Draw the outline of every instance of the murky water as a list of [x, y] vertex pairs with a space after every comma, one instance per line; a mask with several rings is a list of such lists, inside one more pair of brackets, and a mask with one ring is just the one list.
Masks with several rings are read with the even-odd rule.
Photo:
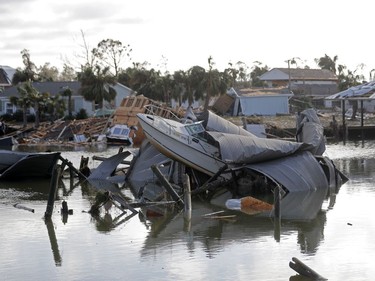
[[[375, 172], [375, 142], [355, 143], [327, 145], [327, 154], [335, 163], [340, 170], [350, 177], [350, 181], [341, 187], [335, 201], [324, 202], [322, 209], [314, 220], [306, 222], [282, 221], [280, 232], [275, 231], [274, 222], [269, 218], [261, 218], [237, 213], [236, 218], [227, 220], [209, 219], [201, 215], [222, 210], [218, 207], [194, 201], [191, 224], [184, 223], [183, 213], [173, 213], [162, 216], [124, 214], [116, 208], [112, 208], [109, 214], [102, 212], [100, 218], [95, 219], [87, 213], [94, 200], [95, 191], [78, 186], [71, 191], [69, 179], [64, 179], [65, 189], [60, 188], [51, 221], [47, 222], [43, 219], [47, 204], [49, 181], [25, 181], [18, 184], [0, 182], [0, 221], [1, 225], [0, 240], [0, 280], [302, 280], [289, 266], [292, 257], [296, 257], [329, 280], [375, 280], [373, 261], [375, 257], [375, 221], [372, 215], [375, 198], [374, 176]], [[65, 149], [62, 154], [77, 167], [81, 156], [108, 156], [117, 153], [117, 149], [77, 149]], [[60, 213], [61, 201], [66, 199], [69, 209], [73, 209], [73, 214], [63, 218]], [[35, 212], [14, 207], [15, 203], [30, 208]], [[131, 196], [130, 190], [124, 193]]]

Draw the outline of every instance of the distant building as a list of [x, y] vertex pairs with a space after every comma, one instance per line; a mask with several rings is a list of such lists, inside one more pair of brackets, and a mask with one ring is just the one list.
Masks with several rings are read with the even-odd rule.
[[212, 108], [219, 113], [224, 115], [239, 116], [264, 115], [289, 114], [289, 100], [294, 94], [289, 93], [288, 89], [282, 88], [268, 89], [270, 88], [262, 89], [264, 88], [244, 89], [236, 90], [232, 87], [227, 93], [219, 97], [213, 105]]
[[291, 68], [274, 68], [259, 77], [260, 80], [265, 82], [269, 88], [280, 87], [284, 87], [288, 88], [296, 95], [301, 95], [310, 96], [314, 98], [322, 98], [334, 94], [338, 92], [338, 77], [331, 71], [323, 69], [313, 69]]
[[[90, 101], [85, 100], [83, 96], [78, 92], [81, 87], [81, 83], [77, 81], [69, 81], [63, 82], [60, 81], [56, 82], [33, 82], [31, 85], [41, 93], [48, 93], [52, 96], [63, 93], [64, 89], [69, 88], [72, 92], [71, 100], [72, 104], [72, 113], [77, 114], [81, 109], [85, 109], [88, 115], [89, 116], [93, 116], [97, 109], [95, 103]], [[12, 114], [17, 111], [17, 107], [10, 102], [10, 97], [13, 96], [19, 97], [19, 94], [16, 86], [7, 86], [0, 95], [0, 116], [4, 114]], [[116, 96], [115, 100], [110, 103], [104, 102], [105, 109], [114, 109], [120, 105], [122, 100], [126, 97], [134, 93], [134, 91], [127, 87], [119, 83], [115, 84], [117, 85], [112, 86], [116, 92]], [[68, 97], [61, 97], [64, 99], [68, 102]], [[34, 112], [32, 108], [31, 107], [30, 112], [32, 115]]]

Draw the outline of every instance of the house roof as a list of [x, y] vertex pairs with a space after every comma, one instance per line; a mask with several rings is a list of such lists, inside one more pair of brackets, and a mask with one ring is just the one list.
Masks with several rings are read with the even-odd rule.
[[289, 72], [290, 74], [290, 79], [295, 80], [307, 80], [328, 81], [337, 81], [338, 79], [336, 75], [332, 71], [324, 69], [317, 69], [287, 68], [274, 68], [259, 77], [260, 80], [289, 80]]
[[[62, 93], [68, 86], [72, 91], [72, 96], [81, 96], [79, 90], [81, 87], [81, 82], [77, 81], [49, 81], [47, 82], [32, 82], [32, 86], [41, 93], [48, 93], [53, 96]], [[0, 96], [1, 97], [20, 96], [16, 86], [12, 86], [4, 89], [4, 92]], [[117, 84], [113, 86], [117, 92], [118, 89], [127, 89], [128, 91], [132, 91], [131, 89], [119, 83], [115, 83]]]
[[13, 76], [16, 71], [16, 70], [8, 66], [1, 66], [0, 64], [0, 86], [11, 86], [11, 81], [12, 83]]
[[[69, 87], [72, 91], [72, 96], [76, 96], [79, 95], [78, 91], [81, 87], [81, 83], [77, 81], [68, 81], [62, 82], [58, 81], [56, 82], [33, 82], [31, 85], [41, 93], [49, 92], [52, 96], [57, 94], [62, 93], [65, 87]], [[8, 96], [6, 97], [15, 96], [19, 96], [19, 93], [17, 89], [17, 86], [11, 86], [13, 87], [6, 88], [3, 93], [2, 96]]]
[[237, 89], [235, 90], [236, 94], [240, 97], [245, 97], [264, 96], [275, 96], [288, 94], [289, 95], [293, 95], [291, 94], [290, 94], [288, 89], [283, 87], [280, 87], [276, 88], [253, 88]]

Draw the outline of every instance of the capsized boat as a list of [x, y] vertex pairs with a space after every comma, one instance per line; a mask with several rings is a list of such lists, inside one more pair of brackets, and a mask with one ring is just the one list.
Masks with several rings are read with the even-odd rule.
[[42, 177], [47, 178], [52, 175], [53, 168], [59, 159], [60, 155], [60, 152], [33, 153], [13, 151], [4, 150], [0, 150], [0, 180], [18, 179], [22, 178], [31, 177]]

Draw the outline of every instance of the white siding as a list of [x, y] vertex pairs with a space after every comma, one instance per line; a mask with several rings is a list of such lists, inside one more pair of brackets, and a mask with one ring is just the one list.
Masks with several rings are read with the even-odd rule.
[[240, 97], [240, 105], [242, 114], [246, 116], [253, 115], [268, 115], [285, 114], [289, 114], [289, 95], [281, 95], [277, 96], [262, 96]]
[[263, 74], [259, 77], [261, 81], [262, 80], [267, 80], [265, 81], [274, 80], [287, 80], [289, 79], [289, 75], [277, 69], [273, 69]]

